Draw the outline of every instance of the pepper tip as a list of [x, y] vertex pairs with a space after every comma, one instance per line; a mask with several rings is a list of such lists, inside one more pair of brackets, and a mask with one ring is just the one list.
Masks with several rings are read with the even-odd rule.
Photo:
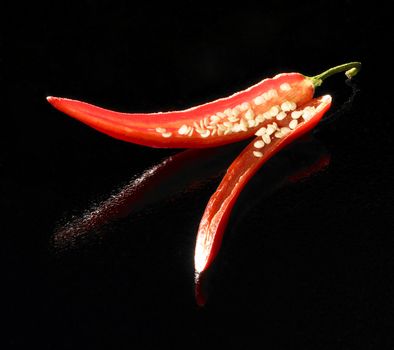
[[55, 97], [51, 96], [47, 96], [46, 99], [49, 103], [53, 104], [53, 103], [55, 99]]
[[58, 103], [62, 100], [61, 98], [52, 96], [47, 96], [46, 99], [50, 104], [56, 108], [57, 108]]

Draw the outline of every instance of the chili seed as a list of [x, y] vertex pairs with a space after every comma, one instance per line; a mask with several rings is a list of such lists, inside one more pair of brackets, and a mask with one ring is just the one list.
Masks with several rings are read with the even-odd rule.
[[210, 136], [210, 131], [208, 130], [204, 130], [201, 134], [200, 132], [201, 137], [205, 138], [209, 136]]
[[286, 101], [281, 104], [281, 108], [282, 110], [288, 112], [286, 111], [290, 111], [292, 106], [291, 107], [291, 103], [288, 101]]
[[254, 118], [254, 113], [252, 109], [248, 109], [245, 114], [245, 118], [249, 120]]
[[228, 120], [230, 122], [234, 123], [240, 120], [239, 119], [238, 117], [231, 116], [233, 117], [229, 117]]
[[287, 114], [283, 111], [281, 111], [276, 117], [276, 118], [278, 121], [283, 120], [286, 116]]
[[186, 135], [187, 134], [189, 130], [188, 131], [189, 127], [188, 126], [184, 124], [184, 125], [181, 126], [178, 131], [178, 134], [182, 135]]
[[280, 85], [280, 90], [285, 91], [290, 91], [291, 89], [290, 85], [288, 83], [284, 83]]
[[262, 140], [263, 140], [265, 144], [270, 144], [271, 140], [270, 136], [268, 134], [264, 134], [263, 136], [262, 134]]
[[280, 111], [279, 107], [277, 106], [272, 106], [270, 110], [269, 109], [269, 113], [270, 117], [275, 117]]
[[241, 111], [246, 111], [250, 108], [250, 104], [247, 102], [245, 102], [241, 104], [240, 107]]
[[233, 108], [232, 111], [233, 116], [236, 117], [240, 114], [240, 107], [237, 106]]
[[259, 158], [263, 156], [263, 153], [258, 151], [253, 151], [254, 156]]
[[242, 131], [247, 131], [248, 127], [248, 124], [246, 120], [242, 119], [241, 118], [239, 125], [240, 123], [240, 127]]
[[268, 93], [271, 99], [272, 98], [277, 98], [278, 96], [278, 94], [276, 90], [274, 89], [272, 89], [268, 91]]
[[298, 119], [302, 116], [303, 112], [301, 111], [293, 111], [291, 114], [292, 119]]
[[267, 126], [266, 134], [269, 136], [273, 134], [275, 132], [276, 128], [276, 126], [271, 124]]
[[295, 119], [293, 119], [289, 124], [290, 129], [295, 129], [297, 127], [298, 123], [299, 122]]
[[211, 123], [215, 123], [219, 121], [220, 121], [221, 118], [215, 115], [213, 115], [210, 117]]
[[255, 127], [256, 125], [256, 121], [252, 119], [250, 120], [248, 120], [248, 127], [251, 128]]
[[224, 114], [229, 118], [233, 116], [233, 114], [231, 108], [226, 108], [228, 109], [224, 110]]
[[259, 129], [255, 134], [257, 136], [261, 136], [265, 134], [266, 132], [266, 127], [263, 127]]
[[263, 114], [258, 114], [255, 119], [257, 123], [259, 123], [263, 122], [265, 118], [264, 118]]
[[259, 96], [257, 96], [254, 100], [255, 105], [260, 105], [264, 103], [265, 101], [264, 97], [261, 95]]
[[254, 143], [254, 147], [259, 149], [264, 147], [265, 143], [263, 142], [265, 141], [259, 140]]
[[284, 136], [282, 132], [280, 131], [278, 131], [273, 135], [277, 138], [282, 138]]

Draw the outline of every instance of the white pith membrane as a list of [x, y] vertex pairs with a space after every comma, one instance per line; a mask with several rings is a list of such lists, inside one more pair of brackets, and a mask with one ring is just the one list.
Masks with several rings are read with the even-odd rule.
[[287, 114], [293, 111], [297, 108], [296, 102], [292, 101], [297, 94], [300, 88], [299, 83], [294, 84], [284, 83], [277, 89], [271, 89], [255, 97], [249, 102], [244, 102], [235, 106], [205, 117], [197, 122], [196, 120], [191, 124], [183, 124], [175, 131], [160, 127], [156, 128], [156, 132], [160, 134], [165, 138], [169, 138], [175, 134], [178, 136], [190, 137], [196, 134], [202, 138], [206, 138], [212, 136], [220, 136], [249, 131], [251, 129], [255, 129], [259, 126], [267, 124], [271, 121], [276, 120], [283, 120]]

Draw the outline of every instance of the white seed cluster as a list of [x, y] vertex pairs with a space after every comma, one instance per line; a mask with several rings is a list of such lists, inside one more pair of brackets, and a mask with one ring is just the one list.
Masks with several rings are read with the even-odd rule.
[[[278, 90], [271, 89], [254, 98], [251, 102], [243, 102], [232, 108], [228, 108], [211, 116], [207, 116], [199, 121], [195, 121], [192, 125], [184, 124], [179, 127], [177, 131], [164, 129], [160, 127], [156, 128], [156, 132], [160, 133], [163, 137], [168, 138], [172, 136], [175, 132], [179, 135], [189, 137], [196, 133], [203, 138], [216, 135], [221, 136], [241, 132], [246, 132], [259, 126], [261, 123], [275, 119], [281, 121], [286, 118], [288, 112], [290, 112], [293, 119], [289, 128], [295, 128], [298, 124], [297, 120], [302, 116], [307, 119], [309, 115], [313, 115], [313, 111], [306, 109], [314, 107], [308, 107], [303, 111], [296, 111], [297, 106], [294, 101], [283, 100], [292, 88], [289, 83], [282, 83]], [[269, 144], [268, 137], [276, 131], [269, 129], [270, 133], [265, 138]], [[270, 107], [265, 103], [270, 102]]]
[[253, 151], [253, 155], [259, 158], [263, 156], [263, 152], [260, 151], [265, 145], [270, 144], [273, 138], [281, 138], [285, 136], [297, 127], [300, 122], [300, 118], [302, 117], [303, 121], [307, 121], [311, 119], [316, 112], [316, 108], [312, 106], [306, 106], [303, 110], [295, 111], [296, 106], [291, 102], [286, 101], [279, 106], [273, 106], [267, 113], [271, 115], [276, 116], [277, 121], [281, 121], [286, 118], [287, 115], [286, 111], [291, 111], [291, 119], [287, 126], [280, 127], [276, 122], [271, 123], [257, 130], [255, 135], [262, 138], [254, 142], [254, 147], [258, 150]]
[[233, 108], [227, 108], [222, 112], [218, 112], [214, 115], [208, 116], [198, 122], [195, 122], [191, 125], [183, 124], [178, 130], [179, 135], [191, 136], [194, 131], [200, 135], [203, 138], [216, 135], [220, 136], [243, 131], [248, 131], [248, 129], [253, 128], [264, 120], [260, 117], [260, 121], [258, 120], [252, 105], [247, 102], [245, 102]]

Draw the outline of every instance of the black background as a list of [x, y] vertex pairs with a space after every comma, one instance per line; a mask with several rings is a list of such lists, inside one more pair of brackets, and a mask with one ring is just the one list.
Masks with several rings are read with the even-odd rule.
[[[1, 239], [3, 303], [2, 318], [6, 321], [1, 342], [8, 348], [37, 343], [43, 348], [79, 348], [104, 344], [116, 346], [179, 344], [183, 346], [232, 343], [244, 346], [257, 340], [261, 348], [274, 349], [310, 348], [315, 349], [384, 349], [393, 337], [394, 287], [392, 120], [390, 66], [389, 10], [378, 3], [362, 5], [355, 1], [315, 1], [308, 3], [229, 3], [225, 6], [190, 1], [174, 4], [100, 2], [84, 0], [76, 4], [56, 2], [50, 5], [14, 3], [3, 11], [0, 60], [1, 98], [0, 176]], [[355, 60], [363, 61], [363, 69], [350, 87], [342, 74], [329, 79], [316, 94], [331, 93], [334, 102], [327, 118], [305, 142], [306, 146], [291, 146], [259, 172], [245, 190], [233, 212], [221, 251], [205, 279], [206, 307], [198, 307], [194, 299], [193, 250], [200, 217], [225, 168], [238, 153], [241, 145], [211, 151], [187, 165], [189, 170], [160, 181], [148, 198], [140, 198], [131, 214], [87, 231], [78, 238], [56, 244], [57, 231], [83, 218], [147, 169], [181, 150], [150, 149], [109, 138], [58, 112], [45, 101], [47, 95], [75, 98], [120, 111], [158, 111], [181, 109], [233, 93], [277, 73], [295, 71], [312, 76], [331, 66]], [[330, 166], [296, 183], [285, 179], [301, 172], [308, 156], [330, 158]]]

